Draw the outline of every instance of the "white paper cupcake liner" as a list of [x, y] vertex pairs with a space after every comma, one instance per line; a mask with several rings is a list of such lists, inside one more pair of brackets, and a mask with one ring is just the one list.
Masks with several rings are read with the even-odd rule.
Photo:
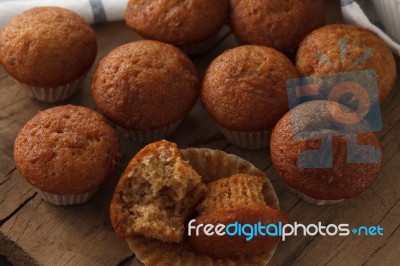
[[265, 148], [269, 146], [270, 137], [271, 133], [271, 130], [260, 131], [254, 132], [247, 132], [233, 131], [222, 127], [218, 125], [219, 128], [228, 141], [233, 144], [241, 148], [253, 150]]
[[38, 189], [36, 189], [37, 193], [46, 201], [52, 204], [57, 205], [73, 205], [82, 204], [88, 202], [94, 195], [97, 191], [99, 189], [96, 189], [92, 191], [86, 193], [73, 195], [59, 195], [48, 193]]
[[316, 199], [309, 196], [300, 191], [294, 189], [288, 186], [287, 186], [290, 190], [298, 195], [298, 197], [311, 204], [318, 205], [326, 205], [338, 203], [344, 200], [345, 199], [333, 200], [328, 200]]
[[214, 45], [218, 42], [217, 34], [215, 34], [215, 35], [204, 41], [197, 43], [185, 45], [181, 45], [177, 47], [179, 48], [187, 54], [191, 55], [195, 55], [202, 54], [206, 53], [212, 49]]
[[385, 28], [396, 41], [400, 42], [400, 1], [398, 0], [373, 0], [374, 5]]
[[153, 142], [157, 140], [161, 140], [167, 137], [173, 133], [178, 127], [180, 124], [182, 120], [180, 120], [168, 126], [153, 130], [144, 130], [142, 131], [138, 130], [134, 130], [128, 129], [118, 126], [119, 131], [127, 138], [137, 143], [148, 143]]
[[51, 103], [62, 101], [67, 99], [77, 92], [77, 91], [83, 87], [83, 83], [85, 79], [86, 75], [82, 75], [79, 79], [65, 85], [53, 87], [45, 87], [47, 88], [40, 87], [36, 87], [23, 83], [19, 82], [20, 86], [25, 90], [26, 90], [30, 97], [34, 98], [42, 102]]
[[[258, 256], [248, 256], [237, 258], [230, 258], [220, 259], [198, 254], [191, 250], [189, 244], [184, 241], [178, 244], [168, 243], [149, 238], [139, 236], [127, 239], [128, 244], [138, 260], [145, 265], [151, 266], [154, 265], [197, 265], [201, 266], [206, 265], [212, 266], [213, 265], [266, 265], [272, 257], [278, 244], [275, 245], [268, 253]], [[271, 183], [264, 173], [247, 161], [235, 155], [228, 154], [222, 151], [203, 148], [203, 149], [188, 148], [180, 151], [183, 159], [188, 161], [191, 166], [202, 176], [204, 182], [207, 183], [239, 173], [243, 173], [260, 176], [264, 176], [266, 181], [263, 188], [263, 192], [266, 203], [275, 209], [279, 209], [279, 202], [274, 189]]]

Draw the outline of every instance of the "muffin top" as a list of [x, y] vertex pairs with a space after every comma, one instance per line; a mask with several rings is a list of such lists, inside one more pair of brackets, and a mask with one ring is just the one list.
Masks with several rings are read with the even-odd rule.
[[182, 45], [195, 43], [203, 41], [215, 34], [222, 28], [228, 16], [228, 0], [161, 0], [157, 1], [139, 0], [130, 0], [126, 11], [125, 18], [128, 27], [140, 34], [149, 38], [174, 44], [175, 45]]
[[213, 61], [207, 70], [203, 83], [201, 95], [204, 107], [206, 108], [212, 118], [221, 126], [232, 130], [242, 131], [246, 132], [251, 131], [266, 130], [273, 126], [278, 119], [288, 111], [288, 102], [286, 88], [286, 80], [298, 77], [298, 73], [295, 67], [287, 57], [274, 49], [262, 46], [246, 45], [229, 50], [225, 52]]
[[[300, 45], [296, 57], [296, 66], [301, 76], [316, 76], [320, 75], [371, 69], [375, 70], [377, 77], [377, 82], [380, 102], [383, 102], [394, 86], [396, 79], [396, 64], [392, 52], [384, 42], [376, 35], [368, 30], [358, 26], [353, 25], [336, 24], [325, 26], [314, 31], [305, 38]], [[346, 45], [343, 64], [342, 65], [341, 49], [339, 45], [339, 40], [343, 40]], [[318, 54], [322, 54], [326, 56], [329, 61], [328, 63], [318, 59]]]
[[[272, 162], [283, 180], [287, 185], [315, 199], [328, 200], [336, 200], [345, 199], [357, 196], [367, 189], [377, 177], [382, 165], [381, 160], [373, 164], [373, 154], [363, 151], [357, 151], [355, 141], [360, 145], [368, 145], [380, 152], [380, 160], [382, 156], [382, 149], [377, 135], [373, 132], [367, 132], [368, 124], [365, 119], [354, 125], [349, 124], [344, 130], [337, 130], [342, 127], [338, 121], [345, 121], [349, 116], [349, 109], [339, 103], [321, 100], [307, 102], [297, 106], [281, 118], [272, 132], [270, 145]], [[327, 137], [333, 138], [326, 145], [332, 144], [332, 155], [328, 152], [319, 154], [317, 158], [326, 161], [332, 158], [332, 168], [306, 168], [300, 165], [300, 157], [307, 151], [321, 151], [322, 139]], [[349, 157], [364, 158], [364, 162], [354, 163], [348, 161], [349, 150], [357, 152]], [[351, 140], [351, 134], [353, 134], [353, 144], [348, 144]]]
[[115, 131], [101, 115], [85, 107], [67, 105], [48, 109], [39, 113], [25, 124], [15, 140], [14, 149], [14, 157], [18, 171], [32, 185], [46, 192], [59, 195], [82, 194], [95, 189], [111, 176], [116, 167], [119, 160], [119, 140]]
[[[238, 256], [254, 256], [266, 254], [275, 249], [280, 237], [267, 235], [262, 236], [255, 234], [250, 240], [248, 236], [242, 235], [225, 235], [221, 236], [217, 235], [205, 235], [203, 230], [199, 230], [199, 235], [194, 234], [188, 237], [188, 241], [193, 249], [197, 253], [207, 255], [214, 258], [234, 258]], [[264, 205], [251, 204], [249, 205], [240, 205], [230, 208], [222, 209], [218, 209], [196, 217], [196, 221], [193, 225], [205, 224], [203, 225], [211, 224], [215, 226], [220, 224], [227, 225], [232, 224], [236, 222], [243, 225], [248, 224], [256, 224], [260, 222], [264, 225], [273, 224], [277, 225], [280, 222], [287, 225], [288, 220], [285, 214], [277, 210]]]
[[94, 61], [97, 53], [97, 38], [95, 33], [85, 21], [80, 16], [75, 13], [65, 9], [56, 7], [40, 7], [34, 8], [14, 17], [3, 30], [0, 34], [0, 59], [5, 69], [12, 77], [21, 82], [32, 86], [41, 87], [48, 87], [64, 85], [77, 79], [84, 74], [90, 68]]
[[305, 36], [313, 30], [324, 25], [326, 13], [323, 0], [289, 0], [285, 1], [277, 0], [231, 0], [230, 24], [236, 36], [245, 43], [265, 45], [276, 49], [282, 52], [287, 53], [295, 52], [298, 45]]
[[101, 112], [116, 124], [127, 129], [142, 130], [151, 130], [169, 125], [182, 119], [190, 110], [196, 102], [199, 92], [199, 81], [195, 67], [188, 57], [180, 50], [171, 45], [155, 41], [143, 40], [127, 44], [115, 49], [100, 62], [94, 74], [92, 81], [92, 95], [94, 100]]

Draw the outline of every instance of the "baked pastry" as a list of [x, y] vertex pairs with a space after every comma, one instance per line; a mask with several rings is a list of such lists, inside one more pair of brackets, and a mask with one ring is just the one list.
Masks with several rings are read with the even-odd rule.
[[228, 50], [214, 60], [208, 68], [204, 78], [201, 94], [203, 105], [228, 140], [239, 147], [251, 149], [259, 149], [268, 146], [268, 135], [267, 130], [273, 127], [277, 120], [288, 111], [288, 104], [286, 88], [286, 80], [299, 77], [297, 70], [288, 58], [274, 49], [262, 46], [248, 45]]
[[187, 218], [193, 212], [195, 204], [203, 197], [206, 191], [206, 187], [202, 182], [201, 178], [191, 166], [181, 158], [176, 144], [165, 141], [159, 141], [148, 145], [135, 155], [122, 175], [114, 192], [110, 208], [110, 214], [112, 225], [119, 236], [126, 238], [139, 235], [145, 236], [168, 242], [179, 242], [183, 239], [185, 232], [185, 223]]
[[[383, 102], [393, 88], [395, 83], [397, 74], [396, 69], [396, 64], [392, 52], [384, 42], [376, 35], [368, 30], [358, 26], [352, 25], [337, 24], [325, 26], [314, 31], [305, 38], [301, 43], [297, 52], [296, 59], [296, 66], [301, 76], [316, 76], [332, 74], [342, 72], [347, 72], [374, 69], [377, 76], [377, 83], [380, 102]], [[342, 63], [341, 47], [340, 49], [339, 40], [343, 40], [346, 45], [344, 57], [344, 61]], [[325, 63], [318, 59], [318, 54], [326, 56], [329, 62]]]
[[114, 50], [101, 60], [93, 76], [92, 83], [92, 96], [100, 111], [113, 122], [129, 137], [137, 142], [149, 142], [165, 138], [175, 130], [181, 121], [189, 112], [196, 102], [199, 92], [199, 79], [194, 65], [186, 55], [174, 46], [164, 43], [148, 40], [142, 40], [123, 45]]
[[289, 187], [298, 192], [303, 199], [316, 204], [327, 204], [358, 196], [370, 186], [377, 177], [382, 166], [381, 158], [383, 153], [379, 139], [374, 132], [370, 132], [368, 122], [364, 120], [355, 125], [343, 126], [337, 121], [345, 121], [351, 113], [349, 108], [335, 102], [321, 101], [307, 102], [297, 106], [281, 118], [272, 132], [270, 148], [272, 162], [282, 179]]
[[230, 177], [223, 178], [213, 182], [208, 185], [209, 191], [206, 196], [196, 207], [199, 214], [204, 214], [214, 210], [233, 208], [238, 206], [255, 205], [266, 205], [262, 191], [265, 181], [265, 177], [248, 175], [249, 174], [237, 174]]
[[[216, 258], [194, 252], [186, 236], [180, 243], [173, 243], [163, 242], [152, 238], [140, 236], [134, 236], [127, 239], [128, 244], [138, 260], [146, 265], [243, 265], [247, 266], [260, 265], [266, 265], [273, 255], [277, 245], [265, 253], [255, 256], [246, 256], [223, 258]], [[255, 167], [247, 161], [235, 155], [226, 153], [222, 151], [203, 148], [188, 148], [180, 151], [183, 159], [188, 161], [191, 166], [201, 175], [203, 180], [206, 184], [227, 177], [240, 173], [262, 177], [264, 180], [262, 189], [265, 203], [275, 209], [279, 209], [279, 202], [273, 187], [270, 181], [265, 175], [265, 173]]]
[[62, 101], [74, 94], [82, 85], [85, 75], [94, 62], [97, 52], [97, 38], [95, 33], [81, 16], [66, 9], [55, 7], [36, 7], [14, 17], [0, 33], [0, 61], [8, 74], [21, 83], [31, 96], [41, 101], [48, 102]]
[[79, 204], [88, 201], [102, 184], [111, 177], [119, 161], [119, 140], [115, 131], [103, 116], [85, 107], [67, 105], [48, 109], [39, 113], [25, 124], [19, 133], [14, 144], [14, 159], [19, 173], [33, 186], [37, 189], [39, 193], [45, 200], [58, 205]]
[[[200, 224], [211, 224], [215, 226], [219, 224], [228, 225], [237, 222], [242, 225], [247, 224], [253, 225], [260, 222], [265, 226], [272, 223], [277, 224], [280, 222], [286, 223], [287, 219], [285, 215], [278, 210], [271, 208], [266, 205], [262, 191], [265, 182], [265, 178], [243, 174], [238, 174], [231, 177], [221, 179], [209, 184], [209, 190], [204, 199], [197, 207], [199, 214], [193, 226]], [[249, 239], [248, 236], [238, 234], [234, 236], [230, 236], [226, 234], [222, 236], [216, 235], [205, 235], [204, 231], [200, 231], [199, 235], [190, 235], [189, 240], [192, 247], [197, 253], [206, 255], [217, 258], [233, 257], [238, 256], [254, 256], [266, 253], [273, 249], [279, 240], [279, 237], [274, 237], [267, 235], [260, 235], [254, 234], [253, 238]]]
[[189, 1], [179, 0], [175, 0], [171, 1], [167, 0], [156, 1], [136, 0], [129, 0], [125, 15], [125, 19], [127, 26], [144, 37], [172, 44], [177, 46], [192, 54], [196, 54], [205, 52], [210, 49], [216, 41], [214, 37], [223, 26], [228, 16], [228, 0], [193, 0]]
[[325, 24], [326, 11], [323, 0], [293, 0], [287, 1], [265, 0], [230, 0], [231, 5], [230, 16], [230, 24], [233, 31], [239, 40], [247, 44], [253, 44], [269, 46], [287, 54], [294, 53], [302, 39], [313, 30]]

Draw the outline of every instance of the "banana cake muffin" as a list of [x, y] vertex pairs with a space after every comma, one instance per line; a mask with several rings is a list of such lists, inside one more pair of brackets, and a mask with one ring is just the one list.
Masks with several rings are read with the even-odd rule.
[[277, 120], [288, 111], [288, 104], [286, 88], [286, 80], [299, 77], [295, 67], [287, 57], [273, 48], [253, 45], [246, 45], [228, 50], [214, 60], [208, 68], [206, 72], [202, 87], [201, 98], [205, 108], [229, 141], [242, 148], [257, 149], [268, 146], [268, 130], [273, 127]]
[[39, 100], [47, 102], [53, 102], [65, 100], [77, 91], [81, 86], [85, 75], [94, 62], [97, 52], [97, 38], [95, 33], [82, 17], [75, 13], [66, 9], [55, 7], [37, 7], [24, 12], [14, 17], [0, 33], [0, 61], [8, 74], [21, 83], [31, 96]]
[[39, 113], [25, 124], [15, 140], [14, 147], [14, 159], [19, 172], [31, 185], [35, 187], [44, 199], [54, 204], [61, 205], [85, 203], [103, 183], [112, 176], [119, 161], [119, 140], [115, 131], [103, 116], [85, 107], [67, 105], [48, 109]]
[[169, 44], [148, 40], [141, 40], [118, 47], [101, 60], [93, 76], [92, 83], [92, 96], [100, 111], [113, 122], [129, 137], [138, 142], [149, 142], [165, 138], [175, 130], [181, 121], [190, 111], [198, 98], [199, 90], [199, 80], [195, 67], [189, 58], [180, 50]]
[[[296, 59], [296, 66], [301, 76], [315, 76], [346, 72], [365, 70], [374, 70], [376, 73], [377, 84], [379, 92], [379, 99], [382, 103], [393, 88], [397, 77], [396, 64], [392, 53], [388, 46], [375, 34], [364, 28], [355, 25], [335, 24], [325, 26], [314, 31], [305, 38], [301, 43], [297, 52]], [[326, 61], [319, 59], [321, 55], [326, 56]], [[344, 49], [340, 46], [339, 42], [341, 42]]]
[[[287, 223], [287, 217], [282, 212], [267, 205], [264, 198], [263, 191], [265, 181], [265, 177], [254, 176], [246, 174], [236, 174], [236, 175], [218, 180], [208, 184], [209, 190], [206, 194], [204, 200], [196, 206], [200, 214], [195, 220], [195, 224], [212, 224], [215, 226], [219, 224], [227, 225], [237, 222], [243, 225], [260, 223], [265, 226], [269, 224]], [[255, 256], [269, 253], [274, 250], [279, 240], [279, 236], [273, 237], [268, 235], [260, 236], [255, 235], [252, 239], [246, 239], [246, 236], [241, 236], [237, 235], [233, 236], [205, 235], [203, 232], [198, 235], [191, 235], [188, 240], [192, 247], [197, 253], [207, 255], [216, 258], [222, 258], [242, 256]]]
[[349, 114], [354, 114], [351, 109], [336, 102], [317, 100], [301, 104], [295, 107], [282, 117], [273, 130], [270, 147], [272, 162], [284, 182], [302, 198], [314, 204], [328, 204], [355, 197], [365, 191], [378, 177], [382, 164], [382, 148], [376, 133], [369, 130], [370, 126], [366, 120], [362, 120], [357, 124], [344, 127], [340, 122], [350, 118]]
[[228, 0], [164, 0], [158, 1], [136, 0], [129, 0], [127, 8], [125, 18], [128, 27], [141, 35], [151, 39], [167, 42], [180, 47], [192, 54], [206, 52], [214, 43], [213, 38], [223, 26], [228, 17]]
[[257, 44], [272, 47], [286, 54], [290, 54], [296, 51], [298, 45], [305, 36], [313, 30], [325, 24], [325, 20], [326, 12], [323, 0], [291, 0], [287, 1], [275, 0], [230, 0], [231, 5], [230, 16], [230, 24], [234, 33], [239, 40], [247, 44]]
[[126, 238], [134, 236], [145, 236], [168, 242], [179, 242], [183, 239], [185, 231], [184, 224], [189, 215], [193, 213], [195, 204], [203, 197], [206, 191], [206, 186], [202, 183], [202, 179], [188, 163], [182, 159], [176, 144], [165, 141], [158, 141], [148, 145], [135, 155], [122, 175], [114, 192], [110, 208], [110, 215], [113, 227], [119, 236]]

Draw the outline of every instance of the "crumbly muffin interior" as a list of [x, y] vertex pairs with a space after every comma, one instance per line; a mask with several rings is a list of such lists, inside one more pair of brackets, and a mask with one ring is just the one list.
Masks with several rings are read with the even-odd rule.
[[213, 182], [208, 185], [209, 191], [202, 202], [196, 206], [200, 215], [204, 214], [211, 211], [215, 211], [221, 209], [225, 209], [256, 204], [262, 205], [266, 205], [262, 191], [264, 181], [262, 177], [243, 174], [238, 174], [233, 176], [221, 179]]
[[206, 193], [206, 187], [202, 182], [201, 177], [191, 168], [189, 164], [176, 155], [176, 150], [172, 147], [159, 146], [141, 157], [139, 163], [128, 172], [119, 194], [120, 198], [120, 208], [123, 218], [123, 222], [118, 223], [125, 235], [142, 235], [155, 238], [163, 241], [174, 242], [182, 241], [185, 230], [184, 225], [185, 220], [190, 214], [198, 200]]

